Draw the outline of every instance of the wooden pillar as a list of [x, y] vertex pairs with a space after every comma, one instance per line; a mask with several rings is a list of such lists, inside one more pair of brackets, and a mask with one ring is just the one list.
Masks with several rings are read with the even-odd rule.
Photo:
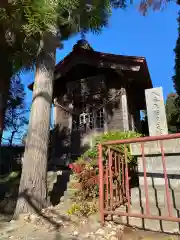
[[129, 122], [128, 105], [127, 98], [126, 89], [124, 88], [122, 88], [121, 99], [122, 116], [123, 126], [123, 130], [125, 131], [129, 131]]
[[135, 127], [134, 116], [132, 113], [130, 116], [131, 120], [130, 118], [131, 122], [131, 130], [134, 131], [135, 131]]
[[106, 107], [103, 108], [104, 116], [104, 132], [108, 132], [108, 127], [107, 118], [107, 114]]

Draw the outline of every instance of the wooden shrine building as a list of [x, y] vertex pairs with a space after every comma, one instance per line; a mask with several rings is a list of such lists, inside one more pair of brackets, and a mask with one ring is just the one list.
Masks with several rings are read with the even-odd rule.
[[[80, 153], [85, 143], [89, 141], [91, 135], [97, 132], [101, 131], [117, 130], [128, 131], [132, 130], [141, 131], [140, 120], [140, 110], [146, 109], [145, 98], [145, 89], [152, 88], [152, 84], [145, 57], [135, 57], [110, 54], [94, 51], [86, 40], [79, 40], [74, 46], [72, 52], [56, 65], [55, 72], [53, 104], [54, 102], [54, 120], [55, 130], [53, 144], [55, 147], [54, 155], [58, 160], [60, 157], [67, 159], [67, 154], [72, 158], [76, 158]], [[32, 90], [32, 84], [28, 87]]]

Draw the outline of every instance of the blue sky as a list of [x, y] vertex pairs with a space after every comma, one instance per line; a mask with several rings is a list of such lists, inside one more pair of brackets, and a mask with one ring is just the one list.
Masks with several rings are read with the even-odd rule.
[[[138, 11], [137, 6], [133, 5], [129, 6], [126, 10], [114, 10], [111, 19], [110, 17], [109, 27], [103, 30], [102, 34], [98, 35], [88, 34], [87, 39], [94, 49], [98, 51], [125, 55], [146, 57], [151, 77], [154, 87], [162, 86], [164, 91], [164, 97], [166, 98], [167, 94], [175, 90], [173, 88], [172, 78], [174, 71], [174, 54], [173, 50], [175, 46], [177, 37], [177, 18], [179, 7], [174, 3], [170, 3], [163, 11], [157, 12], [149, 12], [148, 16], [144, 17]], [[80, 37], [76, 36], [65, 42], [64, 43], [64, 49], [57, 51], [57, 63], [71, 51], [73, 46]], [[22, 78], [25, 85], [26, 95], [26, 102], [29, 106], [32, 100], [32, 95], [31, 91], [27, 89], [28, 84], [32, 82], [34, 78], [34, 72], [28, 72], [23, 74]]]

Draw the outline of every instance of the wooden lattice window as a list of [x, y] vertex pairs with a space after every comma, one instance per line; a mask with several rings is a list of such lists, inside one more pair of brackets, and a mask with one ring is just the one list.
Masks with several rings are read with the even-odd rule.
[[97, 107], [94, 107], [88, 104], [82, 103], [82, 107], [80, 112], [79, 117], [77, 117], [75, 122], [73, 128], [80, 129], [84, 132], [88, 132], [90, 130], [97, 129], [95, 130], [100, 130], [104, 129], [105, 120], [104, 115], [104, 110], [103, 108], [97, 109]]

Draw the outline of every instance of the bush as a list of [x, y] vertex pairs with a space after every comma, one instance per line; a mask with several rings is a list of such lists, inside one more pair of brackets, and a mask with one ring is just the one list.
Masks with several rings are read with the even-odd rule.
[[[82, 164], [80, 165], [84, 164], [82, 163], [91, 165], [92, 167], [96, 165], [97, 165], [98, 155], [98, 144], [110, 141], [121, 140], [133, 138], [136, 138], [142, 136], [141, 134], [134, 132], [129, 132], [113, 131], [109, 131], [111, 132], [104, 133], [100, 135], [95, 137], [93, 140], [93, 147], [88, 150], [78, 159], [77, 163]], [[124, 153], [124, 144], [118, 144], [114, 145], [111, 145], [112, 148], [116, 149], [122, 153], [123, 155]], [[131, 162], [135, 159], [131, 156], [130, 152], [130, 148], [128, 144], [127, 145], [127, 152], [128, 162]], [[103, 147], [103, 154], [105, 158], [107, 149], [106, 147]]]
[[97, 202], [80, 202], [82, 203], [77, 203], [73, 204], [69, 210], [68, 209], [68, 214], [71, 215], [75, 215], [80, 216], [87, 217], [94, 213], [96, 213], [98, 209]]
[[[139, 137], [142, 135], [135, 132], [128, 132], [112, 131], [110, 132], [101, 134], [93, 139], [93, 147], [85, 152], [74, 164], [69, 164], [70, 167], [76, 175], [76, 176], [78, 180], [81, 184], [81, 190], [78, 192], [76, 197], [79, 198], [79, 201], [91, 200], [97, 198], [99, 193], [99, 179], [98, 174], [99, 176], [98, 157], [98, 144], [109, 141], [127, 139]], [[127, 145], [127, 154], [128, 162], [131, 167], [136, 164], [136, 159], [131, 156], [130, 152], [130, 148], [128, 144]], [[117, 144], [115, 145], [111, 145], [112, 148], [116, 150], [122, 154], [122, 158], [124, 158], [124, 145], [122, 144]], [[103, 147], [103, 156], [104, 164], [107, 157], [107, 147]]]

